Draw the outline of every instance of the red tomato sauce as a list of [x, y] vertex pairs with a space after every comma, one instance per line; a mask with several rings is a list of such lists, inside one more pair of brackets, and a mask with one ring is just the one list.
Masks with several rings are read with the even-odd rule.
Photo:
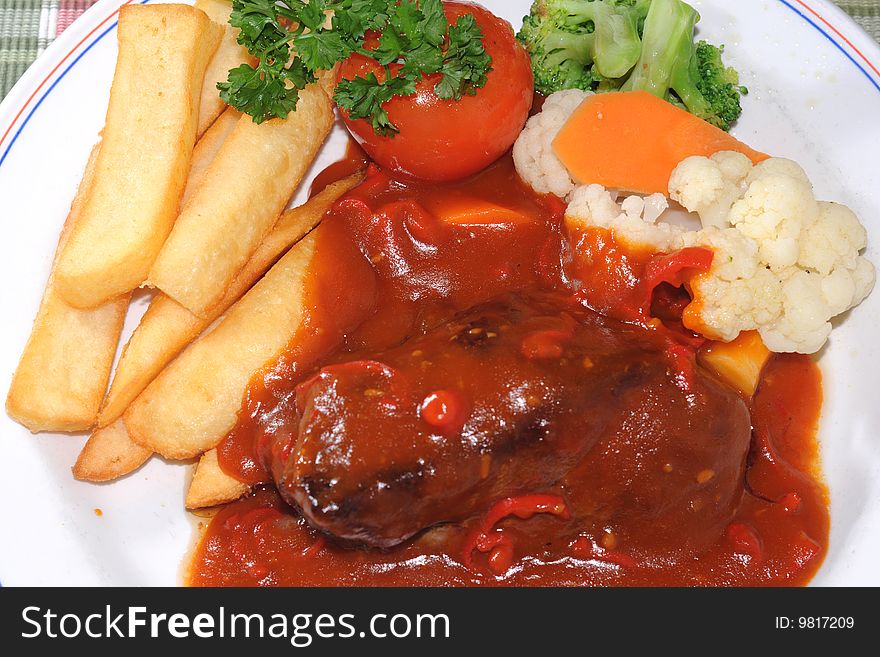
[[[316, 253], [306, 292], [306, 322], [283, 355], [252, 380], [236, 427], [217, 450], [223, 471], [257, 487], [252, 494], [219, 510], [204, 532], [190, 566], [190, 585], [388, 585], [805, 585], [816, 572], [828, 548], [828, 498], [820, 479], [816, 432], [822, 397], [819, 369], [808, 356], [774, 356], [765, 368], [756, 396], [746, 402], [696, 362], [696, 354], [706, 341], [681, 327], [687, 277], [710, 266], [712, 253], [696, 248], [663, 257], [627, 250], [605, 231], [566, 232], [561, 201], [536, 195], [520, 181], [508, 157], [470, 180], [442, 185], [396, 180], [373, 166], [363, 184], [338, 201], [318, 228]], [[527, 439], [534, 431], [487, 439], [488, 427], [515, 425], [532, 397], [509, 392], [532, 385], [546, 391], [548, 422], [554, 421], [553, 441]], [[343, 474], [331, 489], [314, 471], [305, 483], [288, 478], [298, 449], [316, 463], [326, 459]], [[321, 442], [321, 423], [329, 417], [343, 427], [344, 459]], [[405, 486], [382, 469], [389, 459], [411, 479]], [[326, 500], [325, 514], [302, 515], [310, 500]], [[347, 530], [384, 549], [339, 539]], [[364, 486], [377, 482], [381, 494], [364, 495]], [[476, 453], [459, 444], [483, 440]]]

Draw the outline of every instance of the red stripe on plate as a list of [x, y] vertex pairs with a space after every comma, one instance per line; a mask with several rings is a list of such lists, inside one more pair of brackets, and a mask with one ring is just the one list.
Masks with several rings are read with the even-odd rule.
[[801, 6], [817, 18], [831, 30], [857, 54], [873, 71], [880, 79], [880, 70], [839, 30], [828, 20], [814, 9], [802, 0], [794, 0]]
[[122, 7], [129, 4], [135, 0], [127, 0], [122, 5], [104, 19], [79, 41], [56, 65], [45, 77], [27, 99], [15, 116], [13, 120], [0, 138], [0, 147], [4, 143], [10, 132], [33, 99], [39, 92], [47, 82], [75, 51], [85, 42], [108, 21], [116, 16]]

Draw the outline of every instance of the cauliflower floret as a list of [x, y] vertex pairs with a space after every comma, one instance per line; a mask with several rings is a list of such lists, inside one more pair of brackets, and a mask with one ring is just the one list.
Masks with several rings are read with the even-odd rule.
[[803, 168], [796, 162], [790, 159], [774, 157], [766, 159], [753, 167], [751, 167], [745, 180], [746, 184], [750, 184], [761, 177], [778, 175], [796, 179], [801, 181], [812, 189], [812, 184]]
[[[726, 279], [716, 275], [713, 271], [696, 277], [691, 284], [691, 289], [697, 302], [695, 312], [689, 308], [685, 315], [685, 321], [690, 328], [710, 338], [730, 342], [743, 331], [755, 330], [776, 320], [782, 312], [782, 302], [779, 292], [779, 279], [765, 268], [756, 268], [751, 276]], [[716, 251], [716, 259], [723, 256]]]
[[699, 245], [713, 250], [715, 255], [710, 270], [691, 279], [690, 286], [694, 301], [684, 313], [684, 324], [710, 338], [731, 341], [742, 331], [758, 330], [768, 349], [778, 352], [816, 353], [829, 337], [832, 319], [862, 302], [874, 287], [876, 275], [873, 265], [859, 254], [867, 243], [866, 232], [853, 212], [842, 205], [815, 201], [811, 184], [802, 168], [790, 160], [771, 158], [753, 167], [747, 157], [727, 152], [711, 157], [688, 157], [675, 170], [670, 181], [671, 196], [689, 210], [699, 212], [704, 228], [692, 232], [657, 221], [656, 212], [666, 206], [655, 198], [630, 197], [617, 204], [616, 197], [598, 185], [575, 188], [566, 214], [569, 222], [611, 229], [619, 241], [665, 253]]
[[772, 270], [778, 271], [796, 264], [799, 256], [800, 236], [804, 227], [813, 224], [818, 217], [819, 211], [810, 185], [796, 177], [769, 172], [753, 179], [742, 198], [730, 207], [729, 222], [744, 234], [759, 242], [761, 260], [770, 266]]
[[677, 249], [696, 246], [700, 246], [712, 249], [715, 253], [712, 269], [714, 277], [727, 281], [733, 281], [737, 279], [748, 279], [756, 275], [759, 266], [757, 257], [758, 246], [755, 241], [735, 230], [714, 228], [710, 228], [698, 231], [687, 231], [682, 233], [673, 247]]
[[609, 228], [620, 243], [665, 253], [693, 246], [711, 248], [715, 255], [710, 270], [695, 277], [690, 284], [694, 300], [685, 313], [685, 325], [711, 338], [730, 341], [743, 331], [757, 330], [772, 351], [814, 353], [822, 347], [831, 331], [831, 320], [861, 302], [872, 291], [876, 276], [873, 265], [859, 254], [866, 244], [866, 230], [852, 211], [842, 205], [816, 201], [808, 174], [795, 161], [771, 157], [754, 166], [746, 155], [731, 151], [685, 158], [674, 170], [669, 181], [670, 197], [701, 218], [702, 230], [692, 231], [657, 220], [669, 206], [663, 195], [629, 196], [618, 202], [617, 194], [599, 185], [577, 185], [553, 151], [552, 144], [559, 131], [590, 92], [569, 89], [547, 97], [542, 112], [531, 118], [513, 148], [514, 163], [521, 178], [539, 193], [551, 193], [570, 201], [565, 217], [570, 226]]
[[547, 97], [540, 113], [530, 118], [513, 147], [513, 158], [518, 173], [523, 180], [539, 193], [551, 193], [565, 199], [576, 187], [568, 171], [553, 152], [552, 142], [577, 107], [593, 93], [575, 89], [557, 92]]
[[644, 199], [637, 196], [627, 197], [621, 205], [617, 203], [613, 194], [600, 185], [577, 186], [571, 197], [571, 201], [566, 212], [566, 218], [570, 225], [590, 226], [610, 229], [620, 241], [636, 248], [648, 248], [658, 251], [667, 251], [672, 248], [683, 229], [664, 223], [656, 224], [656, 220], [668, 206], [665, 197], [659, 194], [652, 195]]
[[754, 330], [763, 324], [773, 321], [781, 311], [781, 302], [777, 297], [778, 279], [765, 267], [761, 266], [758, 256], [759, 247], [756, 241], [734, 229], [710, 228], [698, 231], [690, 231], [683, 234], [676, 248], [700, 246], [712, 249], [715, 254], [709, 273], [697, 276], [691, 283], [691, 292], [698, 301], [694, 308], [700, 312], [696, 317], [693, 310], [686, 319], [691, 328], [711, 338], [726, 341], [734, 340], [741, 331]]
[[834, 309], [830, 306], [822, 290], [823, 278], [817, 274], [801, 270], [794, 270], [782, 283], [782, 294], [783, 312], [776, 320], [765, 326], [759, 327], [759, 332], [765, 344], [771, 351], [786, 352], [814, 353], [822, 347], [830, 335], [832, 328], [829, 319], [835, 315]]
[[819, 212], [816, 221], [806, 229], [801, 239], [798, 264], [802, 267], [816, 271], [824, 275], [829, 274], [836, 266], [855, 267], [858, 252], [867, 245], [867, 232], [853, 212], [845, 206], [836, 203], [818, 202]]
[[733, 151], [722, 151], [710, 157], [695, 156], [684, 159], [673, 172], [669, 182], [670, 197], [690, 211], [699, 213], [703, 227], [727, 227], [730, 207], [743, 196], [745, 189], [743, 182], [752, 170], [751, 162], [747, 156]]
[[852, 271], [853, 279], [856, 287], [852, 303], [853, 308], [863, 302], [873, 289], [876, 281], [876, 271], [872, 263], [863, 257], [859, 257], [855, 267]]

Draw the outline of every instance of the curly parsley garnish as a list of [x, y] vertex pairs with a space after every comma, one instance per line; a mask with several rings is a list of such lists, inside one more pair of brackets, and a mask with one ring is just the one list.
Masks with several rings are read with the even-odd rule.
[[[296, 109], [300, 90], [316, 80], [316, 72], [328, 69], [356, 53], [374, 60], [382, 67], [385, 75], [370, 74], [339, 82], [333, 100], [354, 119], [368, 119], [378, 135], [391, 136], [398, 132], [383, 106], [395, 96], [408, 96], [416, 93], [416, 85], [424, 75], [442, 74], [433, 91], [443, 100], [458, 100], [467, 95], [475, 95], [486, 83], [492, 60], [482, 44], [483, 35], [472, 14], [463, 14], [453, 26], [447, 23], [440, 0], [234, 0], [230, 24], [241, 31], [237, 41], [259, 60], [255, 66], [244, 64], [229, 71], [228, 80], [217, 85], [224, 102], [251, 116], [257, 124], [275, 117], [283, 118]], [[370, 33], [380, 34], [375, 49], [365, 49], [365, 37]]]

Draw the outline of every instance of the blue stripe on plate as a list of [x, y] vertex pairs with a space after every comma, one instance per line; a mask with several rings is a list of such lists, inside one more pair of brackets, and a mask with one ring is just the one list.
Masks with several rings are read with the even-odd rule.
[[[109, 33], [117, 27], [119, 21], [115, 21], [106, 29], [95, 38], [61, 73], [53, 82], [28, 113], [14, 134], [0, 158], [0, 166], [2, 166], [14, 144], [29, 121], [37, 110], [57, 85], [84, 56]], [[138, 4], [147, 4], [152, 0], [141, 0]]]
[[836, 47], [846, 58], [850, 60], [868, 80], [874, 88], [880, 91], [880, 84], [869, 71], [864, 68], [845, 48], [819, 25], [799, 9], [793, 5], [787, 0], [777, 0], [782, 4], [802, 18], [804, 20]]

